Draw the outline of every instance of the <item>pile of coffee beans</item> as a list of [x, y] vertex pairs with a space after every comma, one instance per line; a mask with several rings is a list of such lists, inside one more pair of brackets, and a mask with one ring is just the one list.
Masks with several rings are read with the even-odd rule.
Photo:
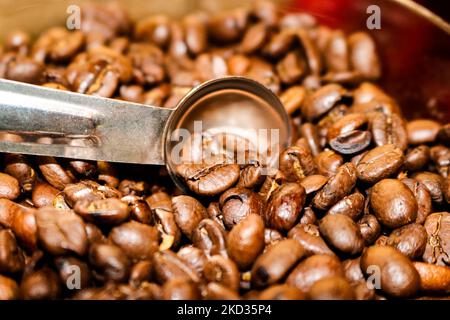
[[[35, 39], [23, 31], [13, 31], [0, 47], [0, 77], [58, 89], [173, 108], [189, 89], [206, 80], [227, 75], [242, 75], [259, 81], [278, 94], [291, 118], [297, 139], [279, 155], [279, 170], [266, 177], [258, 161], [242, 165], [228, 163], [185, 168], [178, 173], [185, 178], [190, 194], [176, 188], [163, 168], [1, 153], [0, 180], [0, 299], [325, 299], [450, 298], [450, 125], [426, 119], [405, 120], [396, 101], [375, 84], [381, 73], [381, 65], [374, 42], [365, 31], [348, 34], [318, 24], [312, 16], [302, 13], [287, 13], [269, 2], [257, 2], [253, 6], [215, 14], [196, 12], [177, 20], [159, 14], [133, 22], [116, 3], [83, 5], [81, 30], [69, 31], [63, 27], [50, 28]], [[1, 133], [1, 139], [21, 139], [13, 134]]]

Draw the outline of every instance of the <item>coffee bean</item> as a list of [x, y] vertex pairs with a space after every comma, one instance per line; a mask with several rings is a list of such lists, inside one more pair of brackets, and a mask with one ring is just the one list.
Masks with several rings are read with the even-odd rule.
[[278, 231], [273, 229], [267, 228], [265, 228], [264, 231], [264, 241], [265, 245], [269, 245], [277, 242], [284, 239], [285, 237]]
[[405, 121], [398, 114], [394, 113], [375, 112], [370, 118], [370, 126], [374, 142], [378, 146], [382, 146], [388, 144], [392, 144], [402, 150], [406, 150], [408, 143], [408, 139], [406, 125]]
[[315, 213], [311, 207], [305, 207], [303, 211], [303, 214], [301, 218], [299, 223], [302, 224], [315, 224], [317, 221], [317, 217]]
[[260, 216], [253, 214], [248, 215], [236, 225], [231, 230], [227, 238], [227, 250], [231, 259], [233, 259], [241, 270], [245, 270], [250, 267], [264, 248], [264, 221]]
[[74, 207], [74, 211], [87, 221], [102, 224], [115, 225], [127, 220], [130, 214], [130, 209], [127, 204], [115, 198], [108, 198], [99, 200], [89, 201], [85, 200], [77, 201]]
[[173, 247], [177, 247], [179, 244], [181, 239], [182, 233], [176, 222], [174, 212], [158, 208], [154, 210], [154, 217], [155, 221], [154, 222], [160, 233], [162, 240], [161, 245], [162, 249], [168, 249], [173, 246]]
[[344, 276], [343, 268], [338, 258], [328, 255], [313, 255], [300, 262], [292, 271], [289, 275], [286, 281], [287, 284], [294, 286], [304, 292], [308, 292], [317, 280], [318, 281], [333, 276]]
[[68, 174], [61, 166], [53, 157], [38, 157], [37, 161], [38, 161], [40, 171], [49, 184], [59, 190], [63, 190], [66, 185], [72, 183], [73, 179]]
[[247, 11], [238, 9], [231, 12], [224, 12], [220, 14], [215, 15], [210, 19], [208, 27], [208, 31], [210, 36], [214, 41], [222, 43], [228, 43], [237, 40], [240, 36], [247, 23]]
[[375, 183], [396, 173], [404, 162], [404, 155], [400, 149], [391, 144], [387, 144], [371, 150], [361, 159], [357, 166], [358, 178], [363, 181], [369, 183]]
[[32, 190], [32, 201], [35, 206], [39, 208], [47, 206], [51, 206], [55, 197], [60, 193], [60, 191], [49, 184], [38, 180]]
[[34, 185], [36, 178], [36, 174], [34, 170], [31, 166], [29, 161], [24, 155], [16, 154], [5, 154], [5, 173], [17, 179], [19, 183], [21, 188], [26, 192], [30, 192]]
[[296, 112], [301, 106], [303, 102], [306, 95], [306, 91], [304, 87], [302, 86], [290, 86], [289, 88], [280, 95], [280, 99], [288, 114], [290, 115]]
[[450, 270], [448, 267], [438, 266], [431, 264], [420, 262], [413, 262], [415, 268], [419, 274], [421, 279], [420, 286], [421, 290], [429, 292], [444, 293], [448, 293], [450, 290]]
[[424, 145], [420, 145], [416, 147], [407, 152], [405, 158], [405, 169], [412, 172], [413, 171], [418, 171], [421, 169], [429, 162], [430, 158], [430, 150], [428, 146]]
[[58, 276], [55, 272], [48, 268], [44, 268], [25, 275], [21, 282], [20, 287], [21, 297], [26, 300], [54, 300], [59, 298], [61, 293], [61, 285]]
[[202, 219], [206, 218], [207, 216], [206, 210], [200, 202], [194, 198], [189, 196], [184, 196], [183, 195], [172, 198], [172, 204], [174, 215], [175, 220], [178, 226], [185, 235], [191, 239], [192, 239], [193, 233], [195, 229]]
[[293, 32], [287, 30], [283, 30], [278, 33], [274, 34], [268, 42], [263, 49], [263, 54], [268, 56], [272, 58], [276, 58], [281, 56], [289, 50], [293, 44], [295, 40], [295, 36]]
[[360, 231], [366, 245], [370, 245], [374, 243], [379, 235], [381, 231], [381, 227], [377, 219], [374, 215], [370, 214], [366, 214], [357, 222]]
[[315, 192], [319, 190], [326, 184], [328, 180], [329, 179], [322, 175], [311, 175], [306, 177], [300, 181], [300, 184], [305, 190], [306, 195], [308, 195]]
[[326, 177], [330, 177], [336, 174], [338, 169], [344, 162], [343, 157], [340, 155], [329, 149], [326, 149], [317, 155], [316, 160], [318, 171], [318, 173]]
[[143, 260], [136, 263], [131, 267], [129, 279], [129, 284], [134, 287], [138, 287], [147, 282], [151, 280], [153, 271], [153, 266], [152, 261], [148, 260]]
[[194, 269], [189, 266], [183, 259], [179, 257], [174, 253], [167, 250], [157, 252], [153, 255], [154, 273], [157, 282], [163, 284], [169, 280], [176, 279], [182, 279], [196, 283], [200, 282], [200, 279]]
[[306, 193], [304, 188], [299, 183], [286, 183], [277, 188], [269, 197], [265, 213], [266, 224], [272, 228], [282, 231], [290, 230], [298, 220], [300, 213], [303, 208], [306, 198]]
[[363, 150], [368, 147], [371, 142], [372, 137], [369, 131], [354, 130], [340, 135], [330, 141], [330, 145], [332, 149], [342, 154], [354, 154], [359, 152]]
[[0, 198], [5, 198], [10, 200], [14, 200], [15, 199], [20, 195], [20, 191], [19, 182], [16, 178], [7, 174], [3, 173], [0, 172]]
[[210, 300], [239, 300], [239, 296], [236, 292], [231, 289], [216, 282], [211, 282], [207, 284], [206, 288], [205, 299]]
[[439, 175], [431, 172], [419, 172], [412, 175], [412, 178], [420, 182], [427, 188], [430, 193], [432, 200], [436, 203], [441, 204], [444, 200], [444, 196], [443, 191], [445, 182], [443, 178]]
[[[68, 290], [88, 288], [91, 284], [92, 278], [92, 274], [87, 263], [74, 257], [57, 257], [54, 262], [55, 266], [59, 273], [60, 278], [62, 283]], [[75, 269], [78, 275], [79, 273], [79, 280], [74, 281], [73, 277]]]
[[260, 287], [265, 287], [277, 282], [286, 275], [286, 273], [306, 254], [303, 248], [295, 239], [285, 239], [287, 240], [282, 240], [268, 247], [258, 258], [253, 265], [251, 272], [251, 280], [253, 286]]
[[390, 235], [386, 243], [398, 249], [399, 251], [412, 260], [414, 260], [422, 256], [425, 250], [427, 239], [427, 234], [425, 228], [419, 224], [413, 223], [394, 230]]
[[381, 289], [384, 293], [394, 297], [406, 297], [414, 295], [418, 290], [420, 286], [420, 276], [409, 259], [394, 248], [387, 246], [372, 246], [365, 250], [360, 259], [361, 268], [366, 277], [370, 276], [373, 272], [373, 266], [377, 267], [381, 273], [380, 281]]
[[210, 196], [216, 195], [221, 193], [236, 183], [239, 177], [239, 167], [235, 164], [224, 164], [222, 165], [203, 166], [201, 165], [181, 165], [176, 167], [177, 174], [181, 176], [186, 182], [190, 190], [199, 195]]
[[336, 174], [330, 178], [323, 188], [316, 194], [312, 201], [313, 206], [318, 209], [322, 210], [326, 210], [328, 209], [341, 199], [350, 193], [356, 183], [357, 178], [356, 175], [356, 169], [352, 163], [347, 163], [339, 167]]
[[364, 206], [365, 200], [364, 196], [359, 192], [355, 192], [343, 198], [330, 208], [327, 213], [332, 215], [337, 214], [342, 214], [347, 216], [356, 221], [363, 210]]
[[89, 262], [96, 272], [96, 276], [101, 280], [120, 282], [125, 282], [128, 278], [131, 264], [125, 252], [120, 247], [110, 244], [94, 243], [89, 250]]
[[54, 255], [61, 255], [73, 252], [82, 257], [87, 251], [88, 242], [84, 224], [81, 218], [72, 211], [66, 210], [61, 210], [49, 208], [41, 208], [36, 213], [36, 220], [38, 240], [45, 250]]
[[370, 203], [376, 217], [382, 224], [390, 228], [397, 228], [414, 221], [417, 217], [417, 202], [411, 190], [398, 180], [390, 179], [384, 179], [373, 186], [371, 194]]
[[189, 246], [183, 246], [177, 253], [177, 255], [185, 261], [192, 269], [196, 271], [200, 278], [201, 277], [203, 276], [204, 267], [208, 259], [204, 252], [200, 249], [191, 245], [187, 245]]
[[280, 60], [276, 66], [276, 69], [281, 81], [286, 84], [293, 84], [297, 82], [301, 79], [305, 72], [305, 62], [299, 51], [291, 51], [281, 60]]
[[331, 215], [327, 215], [319, 222], [319, 229], [320, 233], [327, 243], [341, 252], [352, 255], [360, 253], [364, 247], [364, 241], [357, 225], [350, 217], [340, 214], [335, 214]]
[[264, 44], [268, 34], [268, 29], [265, 23], [261, 22], [248, 28], [242, 40], [241, 45], [241, 51], [246, 54], [252, 53], [262, 48]]
[[139, 222], [145, 224], [151, 224], [154, 219], [152, 212], [150, 208], [146, 202], [140, 197], [132, 195], [127, 196], [123, 197], [122, 196], [121, 201], [128, 203], [130, 210], [131, 219]]
[[328, 84], [319, 89], [312, 94], [307, 96], [302, 107], [302, 114], [310, 121], [314, 120], [321, 116], [330, 110], [346, 94], [346, 90], [339, 85], [335, 84]]
[[346, 38], [342, 31], [338, 30], [331, 32], [331, 33], [327, 42], [326, 41], [325, 57], [326, 65], [329, 70], [338, 72], [347, 71], [349, 68], [349, 50]]
[[431, 120], [423, 119], [419, 119], [409, 122], [407, 125], [408, 140], [410, 144], [423, 144], [430, 143], [434, 142], [439, 132], [441, 125], [435, 121]]
[[120, 225], [113, 228], [109, 234], [109, 240], [114, 244], [121, 248], [130, 259], [134, 261], [143, 260], [150, 260], [153, 254], [158, 250], [159, 244], [159, 235], [156, 228], [135, 221], [131, 221]]
[[381, 71], [380, 62], [377, 55], [374, 40], [370, 37], [368, 33], [364, 32], [358, 32], [351, 34], [348, 38], [348, 43], [350, 50], [350, 64], [353, 69], [361, 73], [365, 77], [371, 79], [375, 79], [380, 77]]

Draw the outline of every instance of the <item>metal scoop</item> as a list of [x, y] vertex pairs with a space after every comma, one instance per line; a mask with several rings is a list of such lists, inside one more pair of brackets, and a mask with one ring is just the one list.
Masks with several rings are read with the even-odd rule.
[[258, 82], [242, 77], [226, 77], [206, 82], [194, 88], [180, 101], [175, 109], [170, 109], [133, 103], [58, 90], [0, 79], [0, 152], [17, 153], [116, 162], [159, 165], [165, 165], [176, 183], [178, 179], [173, 175], [175, 162], [171, 158], [172, 151], [178, 143], [172, 139], [172, 133], [178, 129], [193, 131], [195, 122], [201, 121], [202, 130], [211, 132], [223, 130], [245, 135], [241, 138], [255, 139], [244, 134], [250, 130], [266, 130], [277, 129], [280, 148], [287, 146], [291, 138], [291, 129], [288, 116], [283, 106], [275, 94]]

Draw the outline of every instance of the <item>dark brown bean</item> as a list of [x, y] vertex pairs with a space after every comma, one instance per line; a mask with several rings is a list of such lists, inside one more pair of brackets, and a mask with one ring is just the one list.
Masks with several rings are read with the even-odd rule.
[[259, 256], [253, 265], [251, 273], [251, 280], [253, 286], [260, 287], [265, 287], [275, 283], [285, 276], [288, 271], [305, 255], [305, 251], [298, 241], [291, 239], [287, 239], [279, 241], [267, 248], [265, 252]]
[[286, 183], [277, 188], [269, 197], [265, 213], [266, 225], [280, 231], [288, 231], [295, 225], [298, 220], [306, 199], [306, 193], [304, 188], [299, 183]]
[[360, 230], [362, 236], [366, 245], [370, 245], [373, 244], [380, 234], [381, 230], [381, 227], [377, 219], [374, 215], [370, 214], [365, 214], [358, 222], [358, 226]]
[[240, 278], [240, 274], [236, 263], [229, 259], [219, 255], [216, 255], [209, 258], [205, 265], [204, 270], [204, 275], [205, 279], [209, 282], [216, 282], [224, 286], [229, 288], [234, 291], [238, 291], [239, 287]]
[[128, 278], [131, 264], [125, 252], [119, 247], [114, 245], [108, 244], [94, 243], [89, 250], [89, 262], [94, 269], [98, 278], [104, 281], [125, 282]]
[[233, 259], [241, 270], [245, 270], [250, 267], [264, 248], [264, 221], [260, 216], [253, 214], [248, 215], [236, 225], [231, 230], [227, 238], [227, 250], [231, 259]]
[[288, 232], [288, 237], [296, 240], [300, 243], [305, 250], [305, 255], [309, 256], [317, 254], [334, 255], [334, 254], [325, 242], [321, 236], [319, 232], [319, 228], [315, 225], [311, 224], [298, 224]]
[[416, 223], [412, 223], [399, 228], [394, 230], [390, 235], [386, 243], [398, 249], [399, 251], [412, 260], [418, 259], [423, 255], [427, 241], [427, 233], [425, 228], [421, 225]]
[[405, 169], [411, 172], [413, 171], [417, 171], [421, 169], [429, 162], [430, 158], [430, 150], [428, 146], [424, 145], [420, 145], [410, 150], [406, 153], [405, 160]]
[[154, 272], [155, 278], [159, 283], [164, 283], [169, 280], [174, 279], [184, 279], [188, 281], [192, 281], [195, 283], [199, 283], [200, 279], [195, 270], [188, 265], [184, 260], [171, 251], [166, 250], [157, 252], [153, 255]]
[[375, 112], [370, 118], [370, 125], [373, 138], [374, 141], [377, 146], [380, 146], [388, 144], [392, 144], [402, 150], [406, 149], [408, 144], [408, 140], [406, 127], [406, 123], [402, 117], [395, 113]]
[[302, 107], [302, 114], [310, 121], [314, 120], [318, 118], [330, 110], [346, 94], [346, 90], [342, 86], [335, 84], [328, 84], [319, 89], [312, 94], [307, 96]]
[[424, 225], [428, 235], [428, 239], [423, 257], [423, 261], [430, 263], [444, 266], [448, 266], [450, 263], [450, 213], [446, 212], [438, 212], [430, 215], [427, 218]]
[[330, 141], [330, 145], [332, 149], [342, 154], [355, 154], [367, 148], [371, 142], [372, 137], [369, 131], [355, 130], [340, 135]]
[[315, 160], [316, 160], [318, 171], [318, 173], [326, 177], [330, 177], [335, 175], [337, 173], [337, 169], [344, 163], [343, 157], [332, 150], [326, 149], [320, 153], [319, 153]]
[[68, 174], [61, 166], [53, 157], [37, 157], [37, 161], [39, 165], [39, 168], [46, 181], [54, 187], [59, 190], [63, 190], [66, 185], [72, 183], [73, 179]]
[[6, 199], [13, 200], [20, 196], [20, 192], [19, 182], [17, 179], [10, 175], [3, 173], [0, 172], [0, 198], [4, 198]]
[[36, 178], [36, 174], [34, 170], [31, 166], [26, 156], [18, 154], [5, 154], [5, 173], [17, 179], [22, 189], [26, 192], [31, 191], [34, 185]]
[[344, 276], [342, 265], [337, 257], [328, 255], [314, 255], [307, 258], [298, 264], [289, 275], [286, 281], [287, 284], [294, 286], [304, 292], [308, 292], [315, 282], [333, 276]]
[[414, 295], [418, 290], [420, 286], [420, 277], [410, 260], [405, 256], [394, 248], [387, 246], [372, 246], [365, 250], [361, 257], [360, 263], [362, 271], [366, 276], [370, 276], [373, 272], [373, 266], [378, 267], [381, 273], [380, 278], [381, 290], [388, 295], [395, 297], [406, 297]]
[[411, 121], [407, 124], [408, 139], [409, 143], [417, 145], [418, 144], [424, 144], [434, 142], [439, 132], [441, 125], [437, 122], [432, 120], [422, 119], [419, 119]]
[[285, 150], [280, 154], [279, 161], [279, 168], [283, 173], [290, 182], [301, 180], [307, 176], [315, 173], [316, 168], [313, 157], [310, 150], [302, 146], [291, 146]]
[[356, 221], [359, 217], [362, 212], [364, 207], [365, 199], [363, 195], [359, 192], [355, 192], [343, 198], [330, 208], [327, 213], [332, 215], [337, 214], [341, 214], [345, 215], [349, 217], [353, 220]]
[[259, 296], [259, 300], [305, 300], [306, 298], [304, 293], [295, 287], [284, 284], [277, 284], [269, 287], [261, 292]]
[[90, 222], [113, 225], [119, 224], [124, 221], [128, 219], [130, 214], [130, 209], [127, 204], [115, 198], [109, 198], [100, 200], [88, 201], [83, 200], [77, 202], [74, 207], [74, 211], [78, 214], [84, 219]]
[[207, 213], [205, 208], [199, 201], [192, 197], [183, 195], [172, 198], [172, 204], [174, 215], [175, 220], [178, 226], [181, 230], [188, 238], [192, 239], [194, 230], [197, 227], [201, 220], [207, 217]]
[[12, 274], [20, 272], [24, 270], [25, 260], [24, 253], [21, 248], [17, 244], [15, 236], [11, 230], [6, 229], [4, 230], [0, 230], [0, 273]]
[[14, 300], [19, 299], [20, 293], [19, 287], [16, 282], [12, 279], [2, 275], [0, 275], [0, 300]]
[[227, 236], [225, 230], [218, 223], [213, 220], [209, 219], [203, 219], [197, 226], [193, 231], [192, 240], [196, 247], [202, 249], [207, 256], [218, 255], [222, 255], [227, 257], [227, 253], [226, 244]]
[[432, 202], [430, 193], [426, 187], [420, 182], [413, 179], [405, 178], [400, 181], [405, 184], [412, 192], [416, 199], [418, 206], [417, 217], [415, 222], [419, 224], [423, 224], [428, 216], [432, 210]]
[[196, 300], [200, 299], [200, 292], [197, 285], [191, 282], [184, 279], [173, 279], [167, 281], [162, 288], [163, 292], [163, 299], [168, 300]]
[[58, 276], [55, 272], [48, 268], [44, 268], [39, 270], [25, 275], [20, 284], [21, 297], [26, 300], [50, 300], [59, 299], [61, 292], [61, 288], [60, 281]]
[[225, 226], [230, 230], [234, 225], [238, 223], [249, 214], [253, 214], [262, 215], [263, 211], [263, 207], [264, 203], [261, 196], [256, 193], [244, 188], [231, 188], [221, 195], [219, 202], [224, 219]]
[[315, 282], [311, 287], [308, 293], [309, 299], [314, 300], [351, 300], [355, 299], [355, 294], [352, 288], [346, 279], [342, 277], [338, 276], [332, 276], [327, 278], [323, 278]]
[[327, 210], [337, 202], [350, 193], [355, 185], [357, 179], [355, 166], [351, 163], [346, 163], [338, 168], [337, 173], [332, 177], [328, 181], [325, 185], [315, 196], [312, 201], [313, 206], [318, 209], [323, 210]]
[[445, 181], [442, 176], [435, 173], [429, 172], [419, 172], [412, 175], [411, 177], [421, 183], [427, 188], [430, 193], [432, 200], [433, 201], [441, 205], [444, 201], [444, 193], [443, 195]]

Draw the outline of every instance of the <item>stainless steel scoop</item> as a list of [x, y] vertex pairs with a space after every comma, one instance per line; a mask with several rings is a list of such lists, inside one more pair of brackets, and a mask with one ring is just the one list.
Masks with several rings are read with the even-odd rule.
[[0, 152], [4, 152], [117, 162], [159, 165], [166, 165], [171, 174], [174, 170], [174, 162], [171, 158], [171, 152], [178, 142], [173, 140], [172, 133], [178, 129], [193, 130], [195, 121], [201, 121], [202, 130], [229, 130], [233, 132], [247, 132], [247, 129], [278, 129], [280, 147], [288, 146], [291, 138], [291, 129], [289, 119], [279, 99], [267, 88], [255, 81], [241, 77], [226, 77], [206, 82], [192, 89], [178, 104], [176, 109], [171, 109], [91, 96], [0, 79]]

